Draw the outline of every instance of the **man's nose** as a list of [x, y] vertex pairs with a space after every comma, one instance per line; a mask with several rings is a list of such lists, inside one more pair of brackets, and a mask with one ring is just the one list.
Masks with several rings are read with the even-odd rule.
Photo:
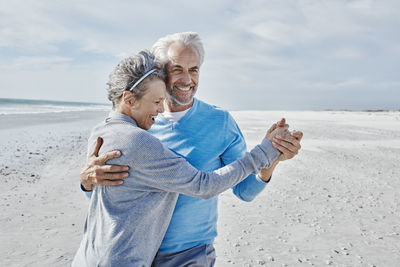
[[192, 82], [191, 79], [190, 73], [189, 72], [185, 72], [182, 74], [181, 81], [183, 83], [188, 84]]

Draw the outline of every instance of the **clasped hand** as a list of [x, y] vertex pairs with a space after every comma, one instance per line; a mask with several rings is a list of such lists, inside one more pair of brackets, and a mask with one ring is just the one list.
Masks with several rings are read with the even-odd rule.
[[282, 161], [290, 159], [297, 155], [301, 147], [300, 142], [304, 134], [300, 131], [289, 131], [289, 126], [283, 117], [280, 121], [272, 125], [270, 129], [267, 132], [265, 138], [271, 141], [274, 147], [279, 150], [282, 154], [279, 156], [278, 161]]

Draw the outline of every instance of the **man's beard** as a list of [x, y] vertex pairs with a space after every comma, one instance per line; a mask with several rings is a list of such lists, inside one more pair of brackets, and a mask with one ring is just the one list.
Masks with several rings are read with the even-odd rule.
[[[191, 104], [193, 101], [194, 96], [197, 90], [197, 87], [193, 84], [187, 85], [194, 88], [192, 91], [193, 94], [188, 101], [185, 102], [178, 100], [174, 91], [174, 85], [173, 83], [172, 88], [168, 86], [167, 87], [167, 91], [166, 89], [168, 99], [175, 104], [179, 105], [184, 106]], [[178, 88], [177, 90], [179, 90]]]

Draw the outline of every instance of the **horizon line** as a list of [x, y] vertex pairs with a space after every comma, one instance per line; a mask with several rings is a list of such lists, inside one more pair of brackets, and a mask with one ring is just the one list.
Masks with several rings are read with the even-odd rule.
[[[325, 109], [272, 109], [229, 109], [229, 111], [336, 111], [357, 112], [400, 112], [400, 108], [398, 109], [360, 109], [340, 108], [336, 109], [329, 108]], [[111, 103], [99, 102], [78, 101], [64, 100], [43, 99], [23, 98], [0, 97], [0, 101], [1, 99], [10, 100], [19, 100], [38, 101], [53, 102], [66, 103], [87, 104], [106, 105], [110, 105], [111, 107]]]

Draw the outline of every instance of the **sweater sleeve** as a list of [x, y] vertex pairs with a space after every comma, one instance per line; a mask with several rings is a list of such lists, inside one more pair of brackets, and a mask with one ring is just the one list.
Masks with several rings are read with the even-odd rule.
[[156, 138], [146, 132], [142, 132], [136, 139], [133, 146], [127, 146], [120, 159], [132, 167], [131, 175], [136, 188], [141, 188], [145, 190], [165, 191], [181, 193], [192, 196], [207, 199], [211, 198], [231, 187], [241, 181], [251, 173], [257, 173], [262, 168], [270, 166], [275, 159], [279, 156], [280, 152], [273, 147], [270, 141], [264, 140], [241, 158], [223, 167], [212, 172], [202, 172], [196, 169], [183, 158], [178, 156], [168, 149]]

